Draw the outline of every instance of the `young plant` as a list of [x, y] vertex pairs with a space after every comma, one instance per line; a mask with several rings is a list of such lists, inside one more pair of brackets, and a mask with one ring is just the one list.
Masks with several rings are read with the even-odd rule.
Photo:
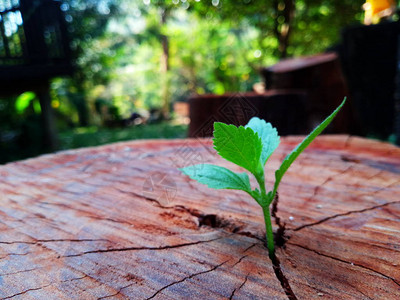
[[346, 99], [344, 99], [334, 112], [329, 116], [304, 139], [291, 153], [286, 156], [278, 170], [275, 171], [275, 183], [272, 189], [267, 192], [265, 184], [264, 166], [271, 155], [278, 146], [280, 142], [280, 138], [275, 128], [270, 124], [254, 116], [245, 127], [241, 126], [238, 127], [218, 122], [214, 122], [214, 147], [219, 155], [223, 158], [249, 171], [255, 178], [260, 188], [251, 189], [248, 173], [236, 173], [226, 168], [209, 164], [203, 164], [190, 166], [179, 169], [185, 174], [210, 188], [219, 189], [230, 189], [241, 190], [249, 194], [261, 207], [263, 211], [266, 229], [267, 247], [272, 260], [275, 256], [275, 249], [271, 219], [270, 206], [276, 195], [278, 188], [283, 176], [293, 162], [316, 137], [328, 126], [345, 103]]

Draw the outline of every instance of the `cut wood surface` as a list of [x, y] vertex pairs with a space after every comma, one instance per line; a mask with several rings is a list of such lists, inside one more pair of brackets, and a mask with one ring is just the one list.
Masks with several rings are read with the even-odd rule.
[[[133, 141], [92, 148], [73, 150], [0, 166], [0, 299], [288, 299], [281, 283], [286, 279], [297, 299], [400, 299], [400, 148], [384, 143], [350, 136], [321, 136], [298, 159], [283, 178], [280, 188], [277, 216], [285, 227], [284, 239], [277, 251], [283, 276], [276, 276], [264, 242], [264, 226], [262, 212], [257, 203], [243, 192], [227, 190], [212, 190], [182, 175], [177, 168], [204, 162], [213, 163], [239, 171], [238, 167], [217, 157], [210, 139]], [[271, 188], [274, 178], [273, 171], [302, 138], [286, 137], [267, 165], [267, 184]]]

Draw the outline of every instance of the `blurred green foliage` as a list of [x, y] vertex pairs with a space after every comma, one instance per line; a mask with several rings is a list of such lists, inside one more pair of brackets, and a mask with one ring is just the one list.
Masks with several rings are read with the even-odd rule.
[[35, 113], [41, 113], [41, 108], [39, 103], [34, 92], [25, 92], [18, 96], [15, 102], [15, 107], [17, 114], [23, 114], [26, 109], [32, 104]]
[[11, 161], [40, 154], [42, 151], [41, 143], [42, 139], [41, 120], [40, 115], [40, 108], [39, 101], [33, 93], [25, 93], [18, 97], [10, 97], [1, 99], [0, 104], [0, 164]]
[[85, 147], [101, 145], [121, 141], [140, 139], [185, 138], [187, 131], [187, 125], [172, 124], [164, 122], [165, 123], [143, 125], [127, 128], [100, 128], [96, 126], [85, 127], [81, 127], [70, 130], [63, 131], [60, 135], [60, 149], [68, 149]]
[[[360, 22], [363, 16], [362, 9], [363, 0], [290, 0], [243, 0], [239, 1], [217, 0], [209, 1], [183, 0], [99, 0], [64, 0], [70, 23], [73, 51], [79, 71], [70, 79], [61, 79], [54, 82], [54, 87], [60, 100], [60, 110], [69, 115], [74, 123], [100, 125], [104, 117], [101, 113], [116, 108], [118, 117], [127, 117], [134, 111], [162, 107], [162, 85], [166, 80], [169, 86], [169, 96], [173, 101], [184, 100], [192, 93], [213, 93], [220, 94], [230, 91], [249, 91], [257, 81], [261, 81], [258, 68], [276, 63], [282, 56], [305, 55], [322, 52], [339, 41], [341, 28]], [[280, 36], [285, 24], [285, 11], [289, 2], [293, 2], [293, 16], [290, 22], [290, 34], [285, 55], [280, 51]], [[170, 67], [165, 79], [160, 69], [160, 59], [163, 51], [161, 41], [162, 36], [168, 37]], [[104, 110], [95, 110], [95, 104], [101, 99]], [[166, 22], [161, 23], [161, 14], [168, 11]]]
[[[63, 0], [62, 5], [70, 31], [71, 45], [76, 71], [70, 78], [57, 78], [52, 81], [52, 105], [56, 112], [58, 128], [64, 141], [63, 131], [68, 136], [75, 134], [74, 127], [101, 126], [129, 117], [134, 111], [143, 114], [150, 110], [162, 110], [164, 98], [168, 98], [167, 105], [179, 100], [185, 100], [193, 93], [221, 93], [239, 91], [251, 91], [254, 83], [261, 81], [258, 69], [273, 64], [283, 57], [311, 54], [321, 52], [338, 42], [342, 27], [361, 22], [363, 0], [211, 0]], [[26, 93], [17, 98], [0, 99], [0, 163], [40, 153], [41, 134], [38, 101], [33, 93]], [[167, 41], [168, 69], [165, 73], [161, 69], [161, 57], [167, 52], [163, 48], [163, 38]], [[107, 131], [98, 130], [99, 136]], [[142, 128], [142, 132], [154, 136]], [[75, 146], [66, 142], [62, 145]]]

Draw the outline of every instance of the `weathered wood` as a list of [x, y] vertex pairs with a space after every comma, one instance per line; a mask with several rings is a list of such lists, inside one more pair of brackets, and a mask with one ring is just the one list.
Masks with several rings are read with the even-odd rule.
[[[341, 66], [338, 55], [333, 52], [310, 56], [285, 59], [272, 66], [261, 69], [261, 73], [264, 77], [267, 90], [275, 89], [282, 90], [303, 90], [307, 96], [305, 104], [306, 115], [308, 128], [307, 132], [311, 131], [315, 127], [324, 120], [326, 115], [329, 115], [333, 108], [338, 106], [341, 102], [343, 98], [349, 95], [344, 77], [342, 73]], [[352, 99], [348, 98], [348, 103], [342, 112], [332, 123], [329, 127], [326, 132], [333, 133], [357, 133], [357, 123], [352, 110]]]
[[307, 121], [305, 108], [306, 100], [306, 96], [304, 92], [297, 90], [271, 90], [262, 94], [254, 93], [230, 93], [222, 95], [209, 94], [192, 96], [189, 100], [190, 110], [189, 109], [190, 122], [188, 136], [194, 138], [208, 137], [212, 135], [214, 122], [222, 122], [238, 126], [247, 124], [250, 119], [255, 116], [259, 117], [273, 124], [277, 128], [281, 135], [305, 134], [310, 131], [306, 125]]
[[43, 139], [42, 143], [44, 147], [43, 148], [47, 151], [54, 151], [57, 149], [58, 145], [57, 129], [55, 120], [54, 111], [51, 105], [50, 82], [46, 81], [41, 87], [42, 88], [37, 88], [36, 92], [40, 102], [42, 121], [43, 135]]
[[386, 139], [394, 132], [394, 122], [396, 117], [396, 103], [395, 99], [396, 87], [396, 76], [399, 76], [398, 58], [400, 49], [399, 44], [400, 26], [400, 22], [383, 22], [380, 24], [376, 24], [369, 26], [358, 25], [345, 28], [342, 32], [342, 44], [340, 48], [340, 53], [344, 72], [349, 86], [351, 98], [360, 124], [361, 134], [366, 135], [371, 135]]
[[[210, 190], [180, 174], [176, 167], [207, 161], [236, 169], [233, 165], [218, 158], [212, 150], [211, 140], [191, 140], [126, 142], [100, 147], [69, 151], [0, 166], [0, 298], [43, 299], [227, 299], [288, 299], [275, 274], [263, 243], [264, 229], [261, 210], [253, 200], [242, 192]], [[286, 244], [277, 251], [282, 271], [298, 299], [400, 299], [400, 149], [388, 144], [347, 136], [324, 136], [319, 138], [302, 154], [282, 180], [277, 215], [286, 225]], [[271, 186], [273, 178], [272, 168], [277, 167], [285, 155], [301, 140], [297, 137], [283, 138], [282, 144], [271, 158], [267, 181]]]

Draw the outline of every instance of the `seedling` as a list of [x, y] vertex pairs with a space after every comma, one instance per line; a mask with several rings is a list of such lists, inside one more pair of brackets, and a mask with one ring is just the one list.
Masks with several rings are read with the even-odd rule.
[[218, 122], [214, 122], [214, 147], [219, 155], [223, 158], [249, 171], [255, 178], [260, 188], [251, 189], [248, 173], [236, 173], [226, 168], [210, 164], [203, 164], [190, 166], [179, 169], [185, 174], [210, 188], [219, 189], [230, 189], [241, 190], [249, 194], [261, 207], [263, 211], [266, 229], [266, 236], [269, 255], [272, 260], [275, 256], [275, 249], [271, 219], [270, 206], [276, 195], [278, 188], [283, 176], [290, 166], [295, 160], [318, 135], [328, 126], [345, 103], [346, 99], [344, 99], [334, 112], [329, 116], [304, 139], [291, 153], [286, 156], [278, 170], [275, 171], [275, 182], [272, 190], [266, 192], [264, 167], [269, 158], [278, 146], [280, 142], [280, 138], [276, 129], [269, 123], [254, 116], [245, 127], [241, 126], [238, 127]]

